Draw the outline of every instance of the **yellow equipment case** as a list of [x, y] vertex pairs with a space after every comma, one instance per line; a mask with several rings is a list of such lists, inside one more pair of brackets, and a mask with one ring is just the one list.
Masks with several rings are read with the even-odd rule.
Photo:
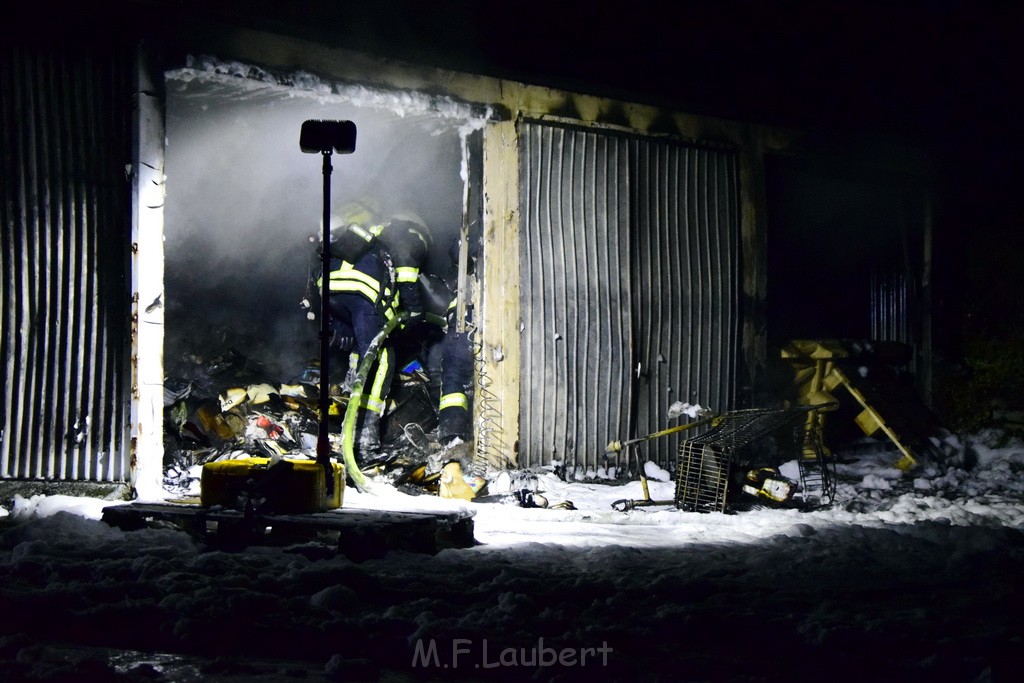
[[271, 462], [270, 458], [249, 457], [208, 463], [203, 466], [201, 479], [200, 502], [203, 507], [220, 506], [231, 509], [245, 509], [249, 507], [278, 514], [311, 513], [341, 508], [345, 483], [345, 466], [332, 460], [331, 467], [334, 479], [332, 496], [328, 497], [324, 467], [316, 460], [283, 458]]

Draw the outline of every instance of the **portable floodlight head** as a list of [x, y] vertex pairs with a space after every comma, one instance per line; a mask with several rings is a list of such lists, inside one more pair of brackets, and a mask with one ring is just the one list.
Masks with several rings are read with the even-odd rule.
[[308, 120], [302, 123], [300, 134], [300, 147], [303, 153], [324, 153], [335, 152], [341, 154], [350, 154], [354, 152], [356, 147], [356, 127], [353, 122], [341, 120], [337, 121], [313, 120]]
[[331, 191], [332, 153], [351, 154], [356, 150], [356, 125], [350, 121], [307, 120], [301, 124], [300, 139], [300, 150], [305, 153], [320, 153], [322, 157], [323, 187], [323, 199], [321, 224], [323, 229], [321, 257], [320, 362], [319, 395], [319, 425], [317, 445], [317, 460], [323, 467], [328, 498], [334, 495], [334, 475], [328, 431], [328, 419], [330, 404], [328, 381], [330, 370], [330, 336], [329, 277], [331, 258], [329, 246]]

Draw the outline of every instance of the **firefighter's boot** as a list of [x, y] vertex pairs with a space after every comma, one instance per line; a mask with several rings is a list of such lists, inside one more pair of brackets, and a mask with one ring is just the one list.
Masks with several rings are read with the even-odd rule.
[[357, 445], [359, 458], [364, 462], [368, 462], [373, 460], [379, 456], [381, 448], [380, 435], [380, 415], [372, 410], [364, 410], [361, 425], [358, 434]]

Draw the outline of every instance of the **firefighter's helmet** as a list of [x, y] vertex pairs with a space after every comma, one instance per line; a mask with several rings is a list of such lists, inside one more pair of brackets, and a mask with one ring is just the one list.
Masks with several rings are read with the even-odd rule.
[[430, 253], [432, 242], [432, 237], [430, 229], [420, 215], [413, 211], [409, 210], [401, 210], [392, 214], [388, 223], [388, 230], [391, 231], [399, 230], [408, 231], [422, 242], [424, 253]]
[[330, 249], [334, 257], [353, 263], [362, 257], [376, 242], [378, 214], [375, 201], [366, 198], [346, 202], [338, 211], [331, 214], [330, 235], [331, 242]]
[[340, 220], [346, 226], [355, 224], [368, 229], [379, 222], [381, 214], [379, 202], [371, 197], [361, 197], [347, 202], [340, 207], [337, 213]]

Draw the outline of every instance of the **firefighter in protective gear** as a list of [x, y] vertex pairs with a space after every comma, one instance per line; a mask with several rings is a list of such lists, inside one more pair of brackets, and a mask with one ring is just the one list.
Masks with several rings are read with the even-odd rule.
[[[350, 203], [331, 217], [330, 270], [328, 277], [330, 321], [332, 349], [348, 354], [349, 382], [371, 342], [386, 322], [396, 314], [394, 307], [394, 281], [387, 255], [377, 243], [376, 236], [382, 229], [370, 208], [360, 203]], [[353, 435], [346, 435], [355, 440], [357, 454], [366, 459], [379, 450], [379, 425], [394, 372], [395, 356], [390, 344], [384, 344], [378, 353], [377, 360], [369, 375], [367, 388], [363, 395], [358, 426], [358, 439]]]
[[458, 441], [467, 442], [471, 440], [472, 432], [469, 393], [472, 385], [473, 369], [473, 354], [469, 332], [458, 332], [455, 319], [455, 302], [453, 301], [447, 317], [447, 327], [442, 344], [442, 364], [441, 393], [439, 405], [439, 415], [438, 438], [442, 446], [449, 447]]
[[[388, 321], [397, 315], [400, 309], [420, 315], [423, 311], [418, 281], [420, 270], [429, 252], [429, 232], [424, 224], [412, 214], [397, 215], [386, 223], [379, 223], [365, 202], [348, 204], [339, 215], [332, 217], [331, 242], [331, 269], [329, 280], [332, 342], [339, 351], [349, 352], [350, 378], [373, 339]], [[385, 342], [378, 354], [375, 368], [371, 369], [369, 386], [363, 397], [356, 444], [358, 453], [365, 461], [380, 451], [380, 423], [395, 370], [395, 352], [391, 342]]]
[[[442, 446], [449, 447], [458, 442], [470, 442], [473, 436], [471, 403], [470, 399], [474, 372], [472, 343], [469, 331], [460, 332], [457, 318], [457, 297], [450, 301], [446, 315], [447, 326], [442, 346], [442, 382], [439, 409], [439, 420], [438, 437]], [[457, 277], [460, 255], [460, 239], [455, 239], [449, 249], [448, 254], [452, 264], [451, 268], [453, 277]], [[466, 273], [470, 275], [474, 274], [478, 245], [471, 243], [467, 253]], [[470, 329], [472, 322], [472, 305], [467, 305], [465, 315], [465, 329]]]
[[420, 288], [419, 277], [425, 265], [431, 249], [431, 234], [424, 221], [416, 214], [410, 211], [396, 212], [377, 234], [382, 247], [389, 255], [394, 268], [397, 292], [396, 309], [402, 312], [410, 314], [414, 319], [423, 315], [424, 311], [423, 295]]
[[[471, 403], [474, 368], [474, 358], [470, 331], [460, 331], [457, 318], [457, 298], [453, 298], [447, 308], [445, 333], [441, 345], [441, 387], [438, 416], [438, 440], [443, 449], [428, 460], [428, 472], [443, 467], [445, 463], [458, 462], [464, 475], [478, 478], [483, 472], [483, 465], [475, 461]], [[458, 262], [457, 240], [449, 254], [456, 266]], [[471, 311], [467, 306], [466, 313], [467, 329], [471, 318]]]

